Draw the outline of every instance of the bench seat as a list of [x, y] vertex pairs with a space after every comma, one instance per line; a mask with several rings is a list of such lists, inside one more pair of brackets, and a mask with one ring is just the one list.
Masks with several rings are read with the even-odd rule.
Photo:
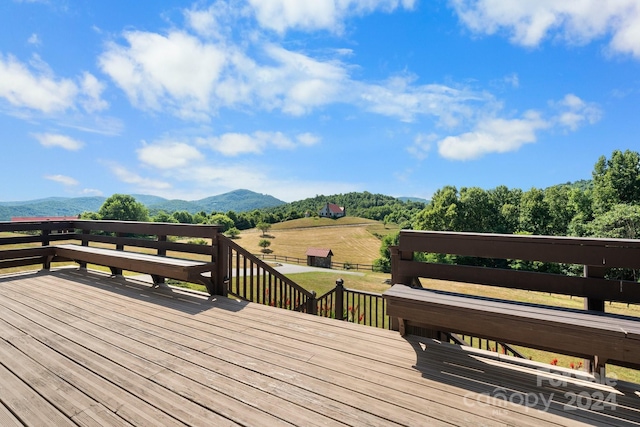
[[638, 369], [640, 365], [640, 318], [592, 311], [560, 308], [473, 296], [399, 285], [394, 285], [382, 295], [386, 299], [388, 316], [399, 318], [400, 333], [404, 334], [409, 323], [435, 330], [470, 335], [578, 357], [591, 358], [595, 356], [598, 366], [608, 362]]
[[54, 245], [55, 261], [69, 260], [81, 263], [88, 263], [110, 267], [113, 274], [120, 274], [122, 270], [132, 271], [151, 275], [155, 285], [161, 284], [164, 277], [205, 285], [211, 293], [211, 272], [214, 268], [214, 263], [135, 252], [70, 244]]

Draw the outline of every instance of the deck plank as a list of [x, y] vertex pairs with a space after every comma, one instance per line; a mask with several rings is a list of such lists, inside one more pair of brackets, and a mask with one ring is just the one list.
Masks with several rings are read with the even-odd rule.
[[[19, 421], [25, 425], [38, 425], [45, 414], [78, 425], [278, 425], [514, 425], [640, 425], [638, 388], [632, 385], [622, 391], [614, 411], [566, 411], [564, 399], [556, 398], [548, 409], [497, 401], [480, 406], [478, 399], [504, 386], [512, 397], [525, 393], [545, 394], [594, 390], [593, 385], [578, 379], [560, 387], [536, 384], [536, 367], [524, 361], [514, 363], [501, 356], [413, 337], [402, 338], [394, 332], [222, 298], [211, 298], [171, 289], [155, 289], [136, 281], [68, 269], [46, 273], [0, 277], [0, 378], [15, 386], [10, 390], [0, 389], [0, 420]], [[26, 400], [35, 402], [29, 409], [17, 403]]]

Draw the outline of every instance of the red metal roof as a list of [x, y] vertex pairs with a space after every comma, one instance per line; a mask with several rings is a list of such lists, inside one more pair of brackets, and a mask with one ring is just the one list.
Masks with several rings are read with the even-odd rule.
[[344, 212], [344, 208], [332, 203], [327, 203], [328, 208], [330, 212], [335, 213], [342, 213]]
[[326, 257], [334, 255], [333, 254], [331, 250], [332, 249], [314, 248], [308, 248], [307, 253], [306, 251], [306, 256], [323, 257], [327, 258]]

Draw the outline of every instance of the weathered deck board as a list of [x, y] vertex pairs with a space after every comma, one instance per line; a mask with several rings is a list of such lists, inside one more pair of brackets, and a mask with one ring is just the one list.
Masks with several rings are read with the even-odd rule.
[[[537, 385], [535, 364], [508, 362], [507, 358], [478, 351], [463, 351], [456, 346], [410, 337], [406, 340], [393, 332], [222, 298], [212, 300], [185, 292], [153, 289], [142, 283], [71, 270], [0, 277], [0, 423], [10, 425], [19, 419], [24, 425], [41, 425], [42, 417], [58, 417], [62, 423], [89, 425], [404, 425], [640, 425], [640, 397], [634, 384], [620, 388], [614, 411], [565, 410], [563, 392], [591, 392], [598, 387], [578, 379], [562, 386]], [[548, 411], [497, 400], [481, 405], [478, 400], [489, 395], [498, 387], [504, 387], [510, 396], [531, 393], [555, 396]]]

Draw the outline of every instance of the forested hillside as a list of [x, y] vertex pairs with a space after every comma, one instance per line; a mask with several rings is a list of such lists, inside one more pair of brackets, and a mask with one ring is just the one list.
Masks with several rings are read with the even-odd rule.
[[[231, 211], [242, 212], [285, 204], [286, 203], [272, 196], [241, 189], [230, 192], [194, 201], [176, 200], [170, 200], [156, 196], [136, 194], [132, 196], [135, 200], [145, 206], [152, 216], [164, 211], [170, 213], [181, 211], [185, 211], [192, 215], [201, 212], [210, 213], [214, 211]], [[97, 212], [107, 199], [106, 197], [82, 197], [74, 198], [53, 197], [37, 200], [13, 202], [0, 202], [0, 221], [9, 221], [13, 217], [71, 216], [76, 216], [86, 212]]]

